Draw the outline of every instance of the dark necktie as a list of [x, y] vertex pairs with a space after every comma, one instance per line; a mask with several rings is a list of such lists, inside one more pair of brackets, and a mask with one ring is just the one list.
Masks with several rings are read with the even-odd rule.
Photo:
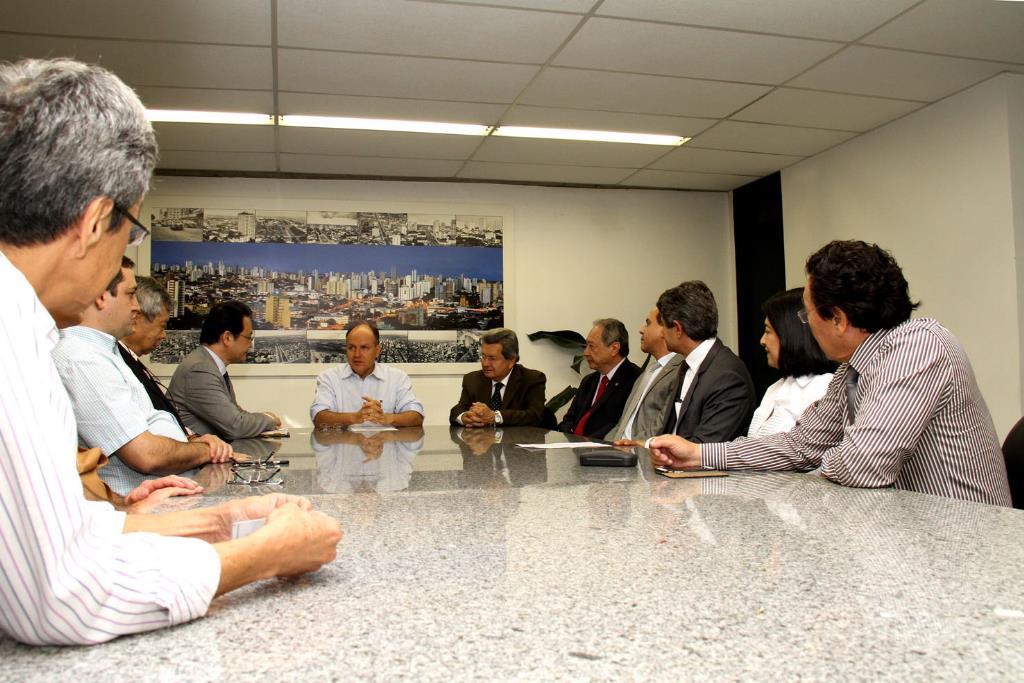
[[145, 389], [155, 409], [170, 413], [174, 418], [184, 433], [189, 434], [174, 402], [169, 397], [162, 383], [147, 367], [122, 345], [118, 343], [117, 348], [123, 360]]
[[587, 422], [592, 412], [594, 407], [598, 402], [608, 385], [609, 381], [607, 376], [602, 376], [599, 386], [594, 399], [591, 405], [577, 424], [573, 434], [580, 435], [584, 435], [584, 430]]
[[847, 423], [852, 424], [855, 418], [856, 409], [855, 404], [857, 393], [859, 374], [852, 366], [848, 366], [845, 376], [845, 385], [847, 401]]
[[223, 379], [230, 395], [233, 401], [235, 396], [232, 383], [226, 370], [223, 374]]
[[488, 405], [489, 409], [496, 411], [500, 409], [502, 402], [502, 397], [501, 390], [504, 385], [500, 381], [494, 385], [493, 393]]

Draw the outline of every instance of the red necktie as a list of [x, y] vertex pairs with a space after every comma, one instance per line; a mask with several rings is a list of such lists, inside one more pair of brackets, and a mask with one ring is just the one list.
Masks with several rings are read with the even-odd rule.
[[594, 407], [601, 397], [608, 385], [609, 381], [607, 376], [602, 376], [596, 395], [590, 407], [582, 417], [578, 423], [574, 431], [574, 434], [579, 435], [584, 435], [584, 431], [586, 423]]

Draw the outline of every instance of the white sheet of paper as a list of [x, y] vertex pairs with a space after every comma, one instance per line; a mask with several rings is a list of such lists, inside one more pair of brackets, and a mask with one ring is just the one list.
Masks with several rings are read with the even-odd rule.
[[363, 423], [359, 423], [348, 426], [348, 431], [359, 432], [372, 432], [397, 431], [397, 428], [391, 425], [386, 425], [370, 422], [365, 422]]
[[522, 448], [533, 449], [557, 449], [568, 448], [591, 447], [608, 447], [610, 444], [595, 442], [562, 442], [560, 443], [521, 444], [517, 444]]
[[255, 532], [266, 524], [266, 518], [258, 518], [260, 519], [247, 520], [236, 522], [232, 524], [232, 532], [231, 539], [237, 539], [242, 538]]

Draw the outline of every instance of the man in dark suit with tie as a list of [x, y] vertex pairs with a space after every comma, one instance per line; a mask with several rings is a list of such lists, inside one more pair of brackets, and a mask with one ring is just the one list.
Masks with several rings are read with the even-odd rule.
[[514, 331], [506, 328], [500, 328], [486, 332], [481, 338], [481, 369], [464, 375], [459, 402], [450, 410], [450, 424], [474, 428], [496, 425], [515, 426], [542, 426], [544, 415], [546, 377], [542, 372], [529, 369], [519, 364], [519, 352], [518, 339]]
[[227, 369], [228, 364], [244, 362], [253, 339], [252, 310], [241, 301], [227, 301], [212, 306], [203, 324], [200, 334], [200, 346], [179, 363], [169, 386], [169, 395], [187, 426], [196, 433], [203, 434], [213, 433], [227, 440], [258, 436], [262, 432], [279, 428], [282, 421], [270, 412], [247, 412], [239, 406]]
[[640, 371], [639, 367], [628, 359], [629, 347], [628, 332], [621, 321], [611, 318], [597, 320], [587, 337], [584, 356], [593, 372], [584, 377], [566, 414], [558, 427], [561, 431], [587, 437], [602, 439], [618, 422]]
[[754, 387], [745, 364], [717, 338], [718, 312], [713, 294], [703, 281], [688, 281], [666, 291], [659, 297], [657, 304], [659, 320], [665, 329], [665, 338], [670, 350], [682, 355], [684, 359], [677, 376], [673, 402], [669, 403], [665, 414], [664, 433], [677, 434], [696, 443], [727, 441], [746, 434], [756, 404]]
[[142, 356], [151, 353], [166, 337], [166, 326], [168, 321], [171, 301], [166, 291], [152, 277], [138, 276], [135, 294], [139, 309], [133, 333], [120, 339], [117, 349], [125, 363], [131, 370], [145, 389], [154, 407], [171, 414], [185, 433], [189, 432], [172, 401], [167, 397], [163, 385], [141, 361]]

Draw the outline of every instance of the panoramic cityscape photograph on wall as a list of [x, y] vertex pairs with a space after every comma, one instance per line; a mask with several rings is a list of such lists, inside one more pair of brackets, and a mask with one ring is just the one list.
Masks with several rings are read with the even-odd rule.
[[406, 363], [473, 362], [479, 360], [479, 339], [483, 331], [503, 326], [503, 216], [486, 215], [198, 208], [155, 208], [149, 213], [152, 232], [151, 272], [172, 298], [167, 338], [152, 355], [155, 363], [176, 363], [198, 345], [199, 329], [211, 305], [234, 298], [252, 307], [255, 335], [249, 363], [336, 363], [345, 361], [344, 329], [353, 320], [373, 320], [381, 330], [381, 362]]

